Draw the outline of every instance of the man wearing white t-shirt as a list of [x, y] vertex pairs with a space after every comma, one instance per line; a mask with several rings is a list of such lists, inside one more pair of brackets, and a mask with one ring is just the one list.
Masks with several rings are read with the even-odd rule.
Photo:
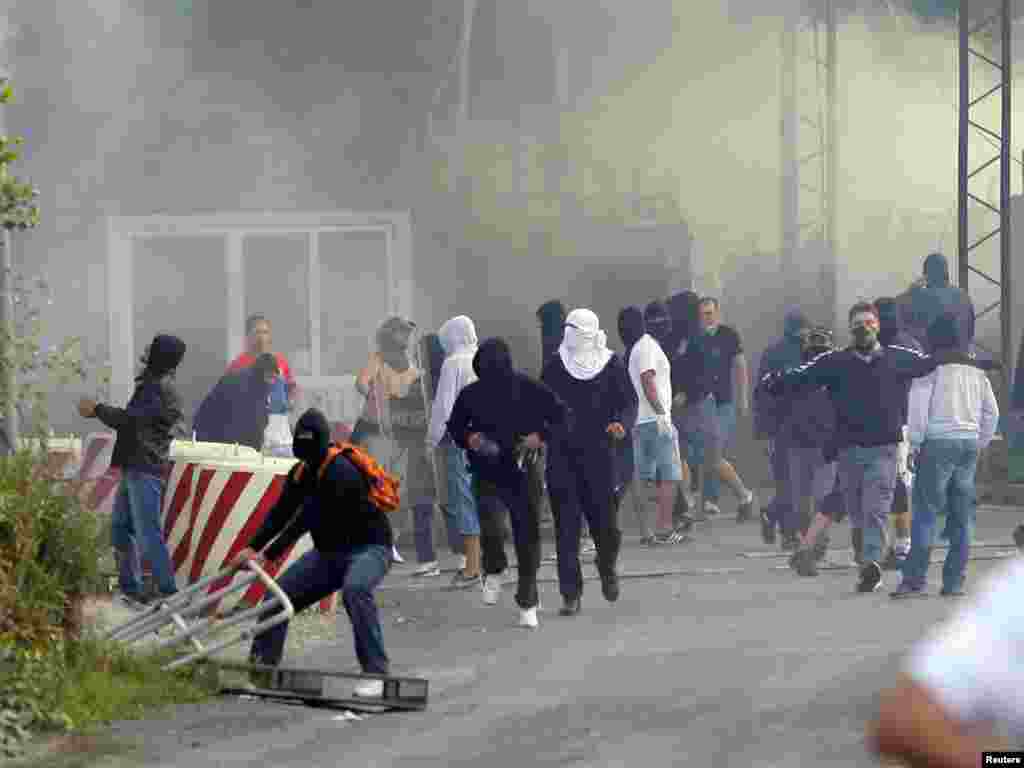
[[883, 693], [878, 720], [869, 727], [869, 744], [875, 753], [904, 760], [910, 765], [965, 768], [982, 765], [981, 752], [1005, 749], [1003, 734], [1018, 745], [1024, 740], [1024, 665], [1020, 664], [1024, 651], [1024, 559], [1017, 559], [990, 579], [978, 598], [913, 649], [897, 686]]
[[671, 366], [658, 339], [667, 339], [671, 333], [671, 321], [666, 306], [660, 302], [651, 302], [644, 311], [644, 318], [647, 331], [633, 346], [629, 359], [629, 374], [639, 401], [638, 417], [633, 431], [634, 459], [637, 475], [647, 491], [649, 505], [656, 508], [654, 544], [674, 544], [685, 540], [682, 535], [673, 531], [672, 516], [678, 484], [682, 477], [682, 471], [677, 434], [671, 418]]

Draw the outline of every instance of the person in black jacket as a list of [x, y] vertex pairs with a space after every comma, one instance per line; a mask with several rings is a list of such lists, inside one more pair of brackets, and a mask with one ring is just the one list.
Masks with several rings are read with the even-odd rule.
[[598, 316], [588, 309], [574, 309], [567, 317], [563, 341], [556, 354], [545, 365], [540, 379], [571, 409], [572, 421], [568, 428], [557, 431], [550, 445], [547, 474], [549, 491], [558, 526], [556, 541], [560, 589], [564, 604], [560, 614], [567, 616], [576, 615], [580, 609], [583, 582], [579, 551], [581, 525], [585, 514], [597, 551], [597, 566], [605, 599], [612, 603], [620, 597], [616, 567], [621, 540], [614, 501], [615, 470], [612, 442], [625, 438], [624, 415], [636, 396], [622, 360], [607, 348], [605, 333], [600, 330]]
[[543, 444], [550, 441], [552, 432], [566, 425], [569, 415], [567, 407], [549, 388], [514, 369], [508, 345], [503, 339], [493, 338], [481, 343], [472, 363], [479, 380], [466, 386], [457, 397], [448, 421], [448, 432], [454, 442], [468, 452], [470, 470], [474, 477], [481, 527], [481, 543], [484, 575], [483, 590], [485, 603], [496, 604], [501, 587], [500, 576], [507, 567], [499, 502], [507, 509], [511, 518], [518, 571], [517, 603], [520, 609], [520, 626], [537, 628], [537, 608], [539, 601], [536, 580], [541, 558], [538, 506], [534, 497], [529, 493], [528, 464], [536, 460], [536, 453]]
[[121, 469], [121, 478], [112, 516], [112, 542], [118, 564], [119, 584], [124, 600], [134, 608], [150, 602], [143, 593], [140, 553], [150, 562], [157, 590], [162, 598], [177, 592], [174, 569], [161, 529], [161, 502], [165, 484], [164, 473], [169, 460], [170, 445], [173, 438], [184, 434], [182, 400], [174, 384], [174, 374], [184, 355], [186, 346], [182, 339], [169, 335], [157, 335], [143, 357], [144, 369], [136, 379], [136, 389], [124, 409], [84, 399], [79, 402], [79, 414], [85, 418], [96, 418], [117, 432], [110, 466]]
[[[387, 675], [389, 670], [374, 592], [390, 568], [393, 536], [388, 516], [368, 499], [368, 481], [361, 470], [343, 454], [335, 455], [320, 477], [320, 471], [330, 453], [330, 426], [321, 411], [309, 408], [297, 422], [293, 439], [293, 453], [300, 461], [289, 471], [283, 492], [256, 533], [232, 561], [231, 567], [239, 568], [252, 559], [264, 565], [281, 559], [303, 535], [310, 532], [314, 546], [276, 579], [297, 613], [339, 590], [353, 628], [357, 657], [364, 674]], [[285, 622], [255, 636], [250, 653], [250, 663], [275, 666], [281, 663], [289, 625]], [[356, 696], [381, 697], [384, 681], [372, 680], [355, 687]], [[281, 610], [274, 606], [260, 615], [259, 622], [267, 621]]]
[[199, 441], [221, 443], [235, 443], [259, 450], [263, 449], [265, 433], [269, 417], [269, 397], [279, 372], [278, 363], [274, 354], [266, 353], [259, 356], [251, 366], [224, 375], [198, 408], [192, 425]]

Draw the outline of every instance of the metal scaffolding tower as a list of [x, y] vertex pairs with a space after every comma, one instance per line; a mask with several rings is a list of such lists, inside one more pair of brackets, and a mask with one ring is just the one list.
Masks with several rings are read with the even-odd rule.
[[[997, 0], [995, 10], [991, 10], [993, 3], [974, 0], [960, 0], [959, 19], [958, 240], [959, 287], [968, 292], [972, 273], [998, 288], [1000, 299], [977, 311], [979, 319], [995, 310], [999, 310], [1001, 337], [1000, 359], [1003, 363], [1003, 407], [1007, 410], [1015, 357], [1013, 348], [1015, 335], [1012, 322], [1011, 263], [1011, 186], [1011, 0]], [[971, 180], [998, 161], [1000, 186], [998, 206], [971, 192]], [[973, 251], [997, 235], [1000, 248], [1000, 274], [998, 280], [984, 271], [976, 262], [972, 263]], [[971, 99], [971, 63], [976, 60], [988, 65], [998, 74], [999, 83]], [[976, 107], [997, 94], [1001, 104], [1000, 132], [994, 132], [973, 118]], [[972, 165], [969, 153], [970, 138], [976, 132], [998, 143], [999, 153], [978, 164]], [[998, 217], [998, 226], [972, 239], [969, 225], [973, 219], [971, 207]], [[999, 62], [972, 46], [972, 39], [995, 26], [993, 37], [999, 41]]]
[[836, 0], [796, 0], [785, 17], [782, 36], [781, 109], [781, 267], [787, 276], [787, 303], [795, 303], [799, 297], [798, 264], [815, 244], [819, 249], [820, 294], [830, 314], [834, 313], [836, 300], [836, 177], [838, 168], [836, 34]]

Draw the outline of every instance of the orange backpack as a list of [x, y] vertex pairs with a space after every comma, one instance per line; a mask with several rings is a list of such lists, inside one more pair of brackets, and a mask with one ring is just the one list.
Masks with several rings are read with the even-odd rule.
[[[366, 479], [369, 488], [368, 499], [372, 504], [385, 513], [391, 513], [397, 511], [400, 505], [400, 480], [385, 470], [374, 457], [359, 447], [350, 443], [333, 443], [329, 446], [327, 456], [319, 468], [317, 478], [321, 478], [329, 465], [338, 455], [342, 455], [356, 466]], [[306, 464], [301, 461], [296, 469], [295, 480], [299, 480]]]

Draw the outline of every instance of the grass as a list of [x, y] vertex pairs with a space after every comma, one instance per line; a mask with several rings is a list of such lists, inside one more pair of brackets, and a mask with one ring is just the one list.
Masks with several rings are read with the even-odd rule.
[[33, 675], [32, 697], [45, 711], [58, 712], [70, 720], [71, 732], [65, 734], [36, 727], [33, 741], [14, 765], [30, 765], [34, 768], [80, 765], [84, 766], [105, 756], [125, 754], [133, 749], [131, 745], [120, 744], [104, 733], [104, 727], [115, 721], [140, 719], [171, 705], [203, 702], [216, 692], [215, 687], [195, 669], [164, 671], [161, 666], [173, 657], [173, 653], [141, 653], [88, 635], [81, 640], [67, 643], [62, 650], [54, 650], [49, 658], [44, 657], [40, 663], [61, 671], [57, 674]]

